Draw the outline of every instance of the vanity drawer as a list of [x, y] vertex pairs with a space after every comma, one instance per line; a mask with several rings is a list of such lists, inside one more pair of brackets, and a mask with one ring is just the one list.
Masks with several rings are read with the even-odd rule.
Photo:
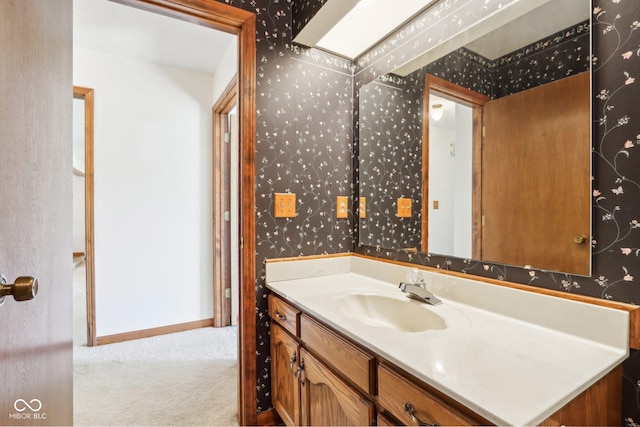
[[273, 294], [268, 295], [268, 313], [270, 317], [288, 331], [295, 336], [298, 336], [298, 320], [300, 315], [300, 311]]
[[303, 314], [300, 319], [300, 336], [305, 346], [322, 358], [334, 368], [364, 391], [370, 394], [374, 394], [374, 376], [375, 370], [374, 366], [375, 358], [371, 355], [363, 351], [335, 333], [309, 317]]
[[[397, 374], [381, 364], [378, 368], [378, 401], [381, 406], [405, 425], [439, 425], [443, 426], [450, 425], [486, 425], [486, 421], [480, 421], [463, 414], [434, 395]], [[408, 414], [413, 409], [415, 420]]]

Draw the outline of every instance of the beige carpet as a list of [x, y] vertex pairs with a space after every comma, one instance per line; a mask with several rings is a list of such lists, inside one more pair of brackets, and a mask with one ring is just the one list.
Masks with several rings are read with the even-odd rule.
[[132, 341], [89, 348], [81, 341], [74, 346], [74, 425], [81, 426], [203, 426], [237, 425], [237, 327], [222, 328], [206, 328]]

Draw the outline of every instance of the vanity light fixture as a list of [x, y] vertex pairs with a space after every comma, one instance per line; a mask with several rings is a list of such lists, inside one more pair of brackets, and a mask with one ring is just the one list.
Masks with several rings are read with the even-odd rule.
[[438, 121], [443, 118], [444, 111], [443, 104], [437, 103], [439, 104], [433, 104], [431, 107], [431, 117], [434, 121]]
[[400, 7], [397, 0], [326, 0], [321, 8], [296, 36], [294, 42], [311, 47], [316, 47], [339, 55], [352, 60], [358, 57], [410, 19], [430, 6], [435, 0], [403, 0]]

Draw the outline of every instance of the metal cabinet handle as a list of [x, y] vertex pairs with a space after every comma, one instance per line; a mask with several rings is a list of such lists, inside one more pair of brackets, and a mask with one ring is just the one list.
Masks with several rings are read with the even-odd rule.
[[290, 359], [290, 369], [294, 374], [294, 375], [296, 374], [296, 370], [294, 368], [295, 363], [297, 360], [297, 354], [294, 350], [294, 352]]
[[406, 402], [408, 403], [404, 403], [404, 409], [409, 416], [410, 416], [412, 420], [420, 426], [439, 426], [439, 424], [432, 424], [426, 423], [421, 420], [415, 416], [415, 412], [413, 407], [410, 403]]
[[288, 319], [287, 318], [286, 315], [279, 312], [278, 309], [276, 309], [275, 314], [277, 318], [284, 321]]
[[306, 377], [304, 371], [305, 366], [304, 364], [304, 360], [301, 360], [300, 364], [298, 366], [296, 376], [295, 374], [296, 378], [302, 383], [303, 387], [305, 382]]
[[2, 275], [0, 275], [0, 306], [4, 301], [6, 296], [12, 295], [15, 301], [27, 301], [33, 299], [37, 295], [38, 289], [38, 282], [36, 278], [29, 276], [23, 276], [16, 278], [15, 283], [10, 285], [7, 284], [6, 278]]

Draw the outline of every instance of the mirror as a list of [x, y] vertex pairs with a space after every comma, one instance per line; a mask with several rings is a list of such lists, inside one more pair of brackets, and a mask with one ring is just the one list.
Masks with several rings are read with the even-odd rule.
[[465, 33], [481, 35], [459, 47], [450, 41], [427, 53], [426, 59], [419, 58], [361, 87], [359, 94], [359, 162], [360, 194], [359, 245], [415, 251], [581, 275], [590, 275], [590, 173], [591, 153], [589, 0], [566, 0], [561, 3], [540, 1], [541, 5], [495, 25], [497, 18], [480, 30], [476, 26]]

